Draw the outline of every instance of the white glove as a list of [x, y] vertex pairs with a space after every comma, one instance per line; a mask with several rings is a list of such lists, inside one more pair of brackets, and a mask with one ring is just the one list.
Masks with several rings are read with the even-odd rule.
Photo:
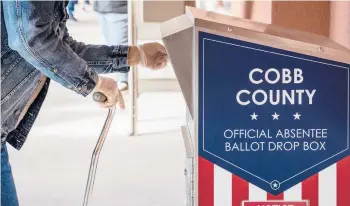
[[149, 68], [153, 70], [156, 70], [164, 68], [166, 66], [169, 59], [166, 51], [164, 46], [158, 43], [154, 42], [152, 43], [147, 43], [142, 45], [136, 46], [132, 46], [129, 48], [128, 57], [128, 64], [132, 66], [134, 66], [138, 64], [140, 64], [145, 67]]
[[119, 90], [116, 81], [110, 78], [99, 76], [98, 81], [93, 92], [100, 92], [106, 96], [107, 98], [108, 99], [104, 102], [99, 103], [101, 107], [106, 108], [108, 108], [118, 104], [119, 108], [124, 109], [125, 109], [125, 106], [124, 99], [121, 92]]

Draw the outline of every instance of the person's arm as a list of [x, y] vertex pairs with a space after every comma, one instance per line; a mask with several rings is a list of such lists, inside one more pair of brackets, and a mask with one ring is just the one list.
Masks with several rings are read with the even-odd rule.
[[75, 91], [81, 95], [86, 96], [95, 88], [98, 77], [97, 73], [89, 67], [87, 63], [75, 53], [67, 43], [59, 38], [52, 27], [51, 22], [55, 15], [54, 7], [55, 1], [2, 1], [6, 27], [8, 32], [8, 37], [9, 45], [12, 49], [17, 51], [24, 59], [35, 67], [48, 77], [60, 83], [64, 86]]
[[123, 72], [121, 73], [129, 72], [129, 66], [127, 61], [129, 46], [121, 45], [112, 46], [100, 45], [87, 45], [81, 42], [76, 41], [70, 36], [66, 27], [64, 27], [64, 35], [63, 39], [71, 48], [79, 56], [87, 62], [89, 66], [93, 68], [97, 73], [102, 73]]

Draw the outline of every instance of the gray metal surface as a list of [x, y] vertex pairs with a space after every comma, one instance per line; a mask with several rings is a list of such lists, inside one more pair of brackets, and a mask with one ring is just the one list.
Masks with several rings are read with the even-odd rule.
[[188, 108], [193, 115], [193, 104], [192, 81], [192, 57], [193, 29], [192, 24], [188, 19], [187, 15], [181, 15], [181, 16], [163, 23], [160, 27], [163, 41], [170, 59], [176, 76], [178, 80]]

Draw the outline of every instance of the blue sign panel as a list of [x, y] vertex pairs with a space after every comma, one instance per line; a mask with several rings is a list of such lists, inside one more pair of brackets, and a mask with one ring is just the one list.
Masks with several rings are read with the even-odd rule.
[[295, 185], [349, 155], [349, 65], [283, 50], [206, 33], [199, 32], [199, 80], [198, 85], [199, 97], [199, 155], [219, 166], [235, 174], [270, 193], [276, 195]]

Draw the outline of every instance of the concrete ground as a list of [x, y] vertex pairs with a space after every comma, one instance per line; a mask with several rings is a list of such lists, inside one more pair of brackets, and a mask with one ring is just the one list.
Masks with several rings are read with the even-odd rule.
[[[179, 206], [185, 204], [185, 179], [183, 173], [185, 161], [185, 151], [180, 128], [185, 122], [185, 105], [181, 92], [157, 92], [155, 93], [141, 93], [138, 99], [139, 110], [138, 129], [140, 135], [131, 137], [127, 136], [128, 120], [127, 111], [117, 111], [113, 123], [101, 154], [91, 205], [108, 206]], [[9, 147], [10, 157], [21, 206], [76, 206], [82, 204], [91, 155], [108, 110], [101, 109], [91, 100], [91, 96], [84, 98], [52, 82], [46, 102], [23, 149], [19, 152]], [[86, 18], [83, 13], [82, 23], [69, 22], [69, 29], [72, 36], [79, 40], [89, 43], [101, 43], [103, 39], [94, 15], [90, 13]], [[169, 78], [173, 71], [164, 71], [160, 73], [141, 72], [144, 77], [152, 75]]]

